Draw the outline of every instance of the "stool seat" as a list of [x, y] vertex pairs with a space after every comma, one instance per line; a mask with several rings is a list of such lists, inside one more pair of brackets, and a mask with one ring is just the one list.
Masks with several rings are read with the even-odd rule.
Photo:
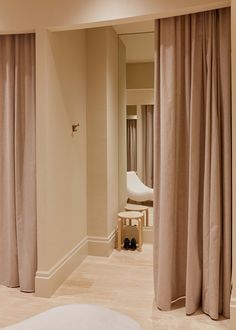
[[140, 212], [134, 212], [130, 211], [128, 212], [125, 211], [118, 213], [118, 217], [120, 218], [127, 219], [138, 219], [143, 217], [143, 214]]

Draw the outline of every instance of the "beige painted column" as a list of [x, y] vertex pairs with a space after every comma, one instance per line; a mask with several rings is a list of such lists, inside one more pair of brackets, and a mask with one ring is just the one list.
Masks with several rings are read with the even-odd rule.
[[232, 249], [233, 255], [233, 270], [232, 281], [233, 287], [231, 299], [231, 311], [230, 330], [236, 330], [236, 0], [231, 0], [231, 25], [232, 47], [232, 191], [233, 197], [232, 195], [233, 227], [233, 245]]
[[114, 246], [115, 230], [118, 208], [118, 184], [119, 180], [118, 173], [118, 37], [112, 27], [106, 27], [102, 28], [90, 29], [87, 32], [87, 180], [88, 222], [87, 226], [88, 232], [89, 254], [96, 255], [109, 256]]

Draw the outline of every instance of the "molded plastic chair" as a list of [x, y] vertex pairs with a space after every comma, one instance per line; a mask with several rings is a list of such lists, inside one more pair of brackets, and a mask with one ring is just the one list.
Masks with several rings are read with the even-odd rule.
[[128, 198], [134, 201], [140, 202], [149, 201], [153, 201], [153, 189], [145, 185], [139, 178], [134, 171], [131, 171], [127, 172], [127, 194]]
[[0, 329], [13, 330], [112, 330], [143, 330], [136, 321], [125, 315], [115, 311], [100, 306], [84, 304], [73, 304], [71, 305], [66, 305], [53, 308], [32, 317], [14, 325]]

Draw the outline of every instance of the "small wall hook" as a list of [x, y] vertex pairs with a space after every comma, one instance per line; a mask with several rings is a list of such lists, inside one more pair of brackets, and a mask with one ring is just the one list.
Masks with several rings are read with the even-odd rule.
[[81, 125], [79, 123], [77, 124], [72, 125], [72, 133], [75, 132], [79, 131], [78, 130], [78, 127]]

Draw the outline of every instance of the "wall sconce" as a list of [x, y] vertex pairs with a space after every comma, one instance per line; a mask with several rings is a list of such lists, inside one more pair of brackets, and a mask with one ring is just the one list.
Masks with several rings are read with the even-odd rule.
[[72, 136], [74, 132], [77, 132], [80, 125], [79, 123], [77, 124], [72, 125]]

